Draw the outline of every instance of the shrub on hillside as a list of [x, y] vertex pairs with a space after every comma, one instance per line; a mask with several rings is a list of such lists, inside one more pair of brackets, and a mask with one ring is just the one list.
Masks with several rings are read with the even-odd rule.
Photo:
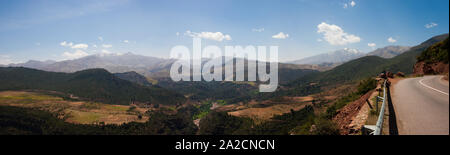
[[371, 90], [376, 88], [377, 84], [377, 80], [376, 80], [372, 78], [368, 78], [366, 79], [365, 79], [361, 81], [360, 82], [357, 88], [357, 94], [362, 95], [363, 95], [370, 91]]
[[332, 121], [328, 119], [323, 118], [319, 118], [315, 120], [315, 129], [311, 131], [313, 135], [339, 135], [339, 129], [336, 124]]

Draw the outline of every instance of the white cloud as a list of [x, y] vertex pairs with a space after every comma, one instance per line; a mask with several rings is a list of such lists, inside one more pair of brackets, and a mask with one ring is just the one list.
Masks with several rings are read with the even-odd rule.
[[332, 45], [345, 45], [351, 43], [356, 43], [361, 41], [360, 37], [351, 34], [347, 34], [343, 29], [336, 25], [331, 25], [324, 22], [323, 22], [317, 26], [318, 28], [318, 33], [323, 34], [323, 39], [325, 40]]
[[92, 47], [97, 48], [97, 45], [95, 44], [92, 45], [94, 46]]
[[178, 32], [176, 32], [176, 36], [179, 36], [181, 34]]
[[110, 44], [103, 44], [102, 47], [105, 48], [111, 48], [113, 46]]
[[398, 41], [396, 40], [391, 37], [389, 37], [388, 40], [389, 41], [387, 42], [394, 43]]
[[353, 8], [356, 4], [355, 1], [351, 1], [350, 4]]
[[438, 24], [431, 22], [433, 23], [426, 24], [425, 26], [427, 29], [432, 28], [436, 26], [438, 26]]
[[71, 48], [76, 49], [87, 49], [88, 47], [88, 45], [86, 44], [81, 43], [83, 44], [76, 44], [72, 46], [71, 47]]
[[70, 43], [65, 41], [64, 41], [60, 43], [61, 46], [66, 47], [71, 47], [73, 49], [85, 49], [89, 47], [87, 44], [82, 44], [84, 43], [79, 44], [75, 44], [75, 46], [71, 41]]
[[192, 37], [196, 37], [206, 39], [218, 41], [220, 42], [224, 40], [231, 40], [231, 36], [226, 34], [224, 34], [221, 32], [199, 32], [201, 33], [192, 32], [188, 30], [189, 31], [186, 31], [185, 35]]
[[319, 38], [320, 39], [317, 39], [318, 42], [322, 42], [323, 40]]
[[374, 47], [377, 45], [374, 43], [368, 43], [368, 46], [373, 48]]
[[277, 34], [272, 36], [272, 38], [277, 39], [285, 39], [289, 37], [289, 34], [286, 34], [282, 32], [281, 32]]
[[76, 50], [76, 51], [71, 53], [69, 52], [65, 52], [63, 53], [63, 57], [66, 59], [75, 59], [83, 57], [88, 55], [89, 54], [81, 50]]
[[344, 10], [345, 9], [349, 7], [349, 6], [354, 7], [356, 6], [356, 2], [355, 1], [351, 1], [347, 3], [344, 3], [343, 5]]
[[37, 46], [40, 46], [42, 44], [38, 42], [34, 44]]
[[262, 28], [255, 28], [251, 30], [254, 32], [262, 32], [266, 29]]
[[105, 49], [104, 48], [101, 52], [101, 54], [110, 54], [113, 53], [109, 51]]
[[98, 39], [98, 40], [103, 41], [103, 37], [99, 36]]
[[71, 42], [69, 43], [65, 41], [64, 41], [59, 44], [64, 47], [69, 47], [73, 46], [73, 43]]
[[129, 40], [125, 40], [122, 42], [126, 43], [129, 43]]

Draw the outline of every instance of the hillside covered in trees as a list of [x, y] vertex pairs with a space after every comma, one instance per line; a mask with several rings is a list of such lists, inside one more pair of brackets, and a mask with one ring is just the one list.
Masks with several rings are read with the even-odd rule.
[[449, 59], [448, 55], [449, 43], [449, 38], [448, 38], [443, 41], [437, 43], [428, 48], [420, 54], [417, 58], [417, 62], [414, 67], [414, 73], [417, 74], [444, 74], [449, 72]]
[[433, 45], [426, 50], [421, 53], [417, 58], [417, 61], [424, 61], [428, 63], [441, 62], [448, 63], [449, 61], [448, 53], [449, 45], [449, 38], [448, 38], [443, 41], [437, 43]]
[[186, 113], [179, 113], [175, 115], [167, 115], [160, 113], [153, 113], [149, 115], [153, 118], [145, 123], [140, 123], [132, 122], [120, 125], [88, 125], [68, 123], [61, 119], [55, 117], [53, 113], [34, 109], [17, 107], [4, 106], [0, 106], [0, 135], [190, 135], [195, 134], [197, 128], [190, 119], [185, 117]]
[[184, 103], [185, 99], [184, 96], [156, 86], [144, 86], [121, 79], [103, 69], [92, 69], [71, 73], [63, 73], [49, 72], [19, 67], [0, 67], [0, 91], [9, 90], [40, 90], [55, 91], [73, 95], [82, 99], [111, 104], [120, 104], [125, 105], [134, 102], [153, 104], [162, 104], [172, 105]]

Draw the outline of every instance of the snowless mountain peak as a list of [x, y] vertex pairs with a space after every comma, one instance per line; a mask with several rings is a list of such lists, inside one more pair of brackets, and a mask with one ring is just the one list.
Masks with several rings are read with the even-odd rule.
[[334, 63], [341, 63], [345, 62], [365, 56], [365, 53], [362, 52], [357, 49], [345, 48], [343, 49], [334, 51], [323, 54], [318, 55], [305, 58], [295, 61], [291, 63], [298, 64], [315, 64]]

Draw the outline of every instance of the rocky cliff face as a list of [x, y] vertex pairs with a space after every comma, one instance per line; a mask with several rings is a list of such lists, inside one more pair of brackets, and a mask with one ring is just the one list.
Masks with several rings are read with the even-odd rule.
[[446, 64], [442, 62], [432, 63], [428, 63], [421, 61], [423, 62], [419, 62], [414, 65], [414, 74], [419, 75], [437, 74], [448, 74], [449, 72], [449, 64]]

